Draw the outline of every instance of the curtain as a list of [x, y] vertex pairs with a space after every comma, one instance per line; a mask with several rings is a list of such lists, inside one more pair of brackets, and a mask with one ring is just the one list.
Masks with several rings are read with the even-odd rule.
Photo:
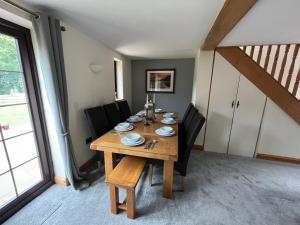
[[38, 50], [37, 55], [39, 59], [42, 75], [45, 86], [45, 90], [51, 110], [51, 113], [54, 120], [58, 140], [62, 157], [64, 162], [66, 176], [70, 184], [76, 189], [80, 190], [88, 187], [95, 178], [94, 174], [88, 174], [80, 172], [76, 163], [72, 145], [72, 142], [69, 130], [69, 120], [68, 97], [66, 78], [62, 40], [60, 21], [51, 16], [44, 15], [40, 15], [40, 18], [33, 18], [33, 24], [36, 35]]

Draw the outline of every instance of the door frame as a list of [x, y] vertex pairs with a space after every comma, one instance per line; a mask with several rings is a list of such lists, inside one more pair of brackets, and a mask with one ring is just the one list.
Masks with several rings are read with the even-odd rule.
[[34, 128], [34, 133], [38, 152], [39, 152], [41, 168], [44, 180], [42, 181], [3, 207], [0, 211], [1, 216], [0, 219], [0, 224], [6, 220], [11, 216], [53, 184], [54, 173], [48, 137], [46, 121], [42, 99], [42, 97], [37, 69], [31, 36], [30, 30], [21, 26], [0, 18], [0, 33], [15, 37], [18, 41], [20, 55], [24, 76], [24, 85], [27, 93], [29, 106], [31, 111], [32, 124]]

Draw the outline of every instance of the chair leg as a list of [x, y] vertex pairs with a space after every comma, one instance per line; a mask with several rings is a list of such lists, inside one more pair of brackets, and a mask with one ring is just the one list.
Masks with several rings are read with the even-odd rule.
[[131, 219], [134, 219], [135, 217], [135, 190], [133, 189], [127, 189], [127, 203], [126, 201], [127, 207], [127, 217]]
[[153, 164], [149, 164], [149, 172], [148, 170], [149, 176], [149, 185], [151, 188], [152, 184], [153, 171], [154, 167], [153, 169]]
[[185, 189], [185, 176], [181, 176], [181, 186], [183, 193]]
[[102, 165], [103, 165], [102, 162], [103, 161], [97, 161], [98, 169], [101, 169]]

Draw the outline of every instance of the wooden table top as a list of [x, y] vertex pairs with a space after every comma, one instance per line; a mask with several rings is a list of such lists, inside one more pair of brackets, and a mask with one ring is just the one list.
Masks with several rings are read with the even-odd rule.
[[[166, 125], [161, 123], [163, 113], [156, 114], [156, 122], [148, 126], [144, 126], [144, 121], [138, 122], [140, 123], [135, 123], [135, 127], [132, 131], [126, 132], [117, 133], [109, 132], [92, 142], [90, 148], [94, 150], [102, 151], [106, 151], [123, 154], [157, 159], [177, 161], [178, 157], [178, 122], [173, 125]], [[129, 134], [130, 133], [138, 133], [142, 135], [146, 140], [158, 140], [153, 149], [144, 149], [144, 144], [139, 146], [130, 147], [125, 145], [121, 143], [121, 138]], [[156, 134], [155, 130], [163, 126], [169, 126], [173, 127], [176, 132], [175, 136], [167, 137], [163, 137]]]

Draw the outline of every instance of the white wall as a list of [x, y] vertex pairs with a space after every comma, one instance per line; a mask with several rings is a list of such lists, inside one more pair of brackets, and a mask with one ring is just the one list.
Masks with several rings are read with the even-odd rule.
[[[261, 153], [287, 157], [300, 158], [300, 125], [298, 124], [276, 105], [276, 104], [269, 99], [268, 98], [265, 110], [264, 116], [262, 121], [262, 125], [256, 152]], [[208, 105], [209, 92], [212, 66], [213, 62], [213, 51], [203, 51], [199, 50], [196, 57], [195, 64], [195, 72], [193, 92], [193, 101], [198, 109], [205, 115]], [[195, 144], [203, 145], [204, 130], [203, 128], [197, 139]]]
[[[73, 143], [74, 150], [78, 165], [81, 165], [91, 158], [93, 153], [85, 143], [85, 139], [90, 136], [83, 110], [86, 108], [100, 105], [114, 101], [114, 58], [122, 59], [124, 80], [124, 96], [129, 102], [131, 105], [131, 61], [101, 44], [100, 42], [91, 38], [67, 25], [66, 25], [66, 32], [62, 33], [67, 80], [69, 99], [70, 125], [70, 131]], [[90, 63], [100, 64], [103, 68], [99, 74], [92, 73], [89, 67]]]
[[[210, 86], [212, 70], [213, 58], [214, 52], [212, 51], [203, 51], [199, 49], [196, 56], [195, 61], [194, 81], [193, 90], [192, 101], [202, 114], [206, 117], [208, 103]], [[201, 131], [196, 140], [195, 144], [199, 145], [203, 145], [205, 128], [204, 126], [201, 130]]]
[[296, 158], [300, 158], [300, 125], [298, 124], [270, 99], [268, 99], [266, 107], [262, 124], [261, 132], [257, 149], [257, 153], [269, 154], [273, 155], [289, 157]]

